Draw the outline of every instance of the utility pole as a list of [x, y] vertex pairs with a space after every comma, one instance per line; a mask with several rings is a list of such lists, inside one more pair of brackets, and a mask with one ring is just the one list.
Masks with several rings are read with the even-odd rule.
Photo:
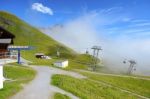
[[60, 57], [60, 51], [62, 47], [61, 46], [57, 46], [57, 53], [56, 51], [57, 57]]
[[93, 66], [93, 71], [95, 71], [97, 66], [98, 58], [100, 49], [101, 50], [102, 50], [100, 46], [94, 46], [90, 49], [93, 49], [92, 64]]
[[57, 57], [60, 57], [59, 47], [57, 50]]

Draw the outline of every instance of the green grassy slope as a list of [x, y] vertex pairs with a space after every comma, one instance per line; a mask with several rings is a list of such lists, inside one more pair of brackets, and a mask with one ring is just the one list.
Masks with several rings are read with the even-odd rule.
[[29, 67], [17, 66], [4, 66], [4, 72], [5, 72], [4, 76], [13, 80], [16, 80], [11, 82], [9, 81], [5, 81], [4, 84], [4, 88], [0, 90], [0, 99], [7, 99], [11, 96], [15, 94], [22, 89], [23, 86], [22, 85], [32, 80], [35, 76], [36, 72], [30, 68]]
[[[64, 94], [59, 93], [55, 93], [54, 95], [54, 99], [72, 99], [70, 97]], [[51, 97], [49, 98], [51, 99]]]
[[[92, 59], [93, 61], [93, 57], [91, 55], [87, 54], [78, 54], [80, 55], [76, 55], [76, 57], [72, 60], [71, 58], [69, 61], [70, 64], [68, 68], [66, 69], [86, 69], [91, 68], [92, 65], [90, 64], [93, 64]], [[102, 64], [101, 61], [98, 59], [99, 64], [103, 65]], [[101, 65], [97, 66], [97, 70], [99, 70], [100, 66]]]
[[104, 84], [100, 83], [93, 82], [87, 79], [80, 79], [74, 78], [70, 76], [57, 74], [52, 76], [52, 81], [51, 83], [56, 86], [63, 89], [64, 90], [68, 91], [79, 97], [81, 99], [138, 99], [138, 97], [132, 95], [122, 91], [116, 89], [111, 87], [105, 86]]
[[[127, 90], [131, 92], [138, 93], [136, 94], [142, 95], [146, 97], [150, 98], [150, 80], [138, 79], [139, 78], [126, 77], [122, 77], [107, 75], [103, 75], [91, 73], [83, 72], [79, 72], [83, 75], [86, 76], [90, 79], [97, 81], [106, 83], [107, 84], [113, 85], [113, 86], [121, 88]], [[140, 77], [143, 78], [145, 77]]]
[[[14, 15], [11, 14], [7, 12], [0, 11], [0, 26], [4, 28], [14, 34], [16, 37], [14, 40], [14, 45], [29, 45], [35, 47], [35, 49], [34, 50], [26, 51], [22, 51], [22, 56], [26, 59], [33, 62], [33, 64], [38, 65], [50, 65], [55, 61], [58, 59], [69, 59], [69, 67], [68, 69], [76, 68], [80, 69], [84, 69], [88, 67], [86, 65], [90, 63], [91, 59], [91, 57], [90, 55], [82, 54], [81, 55], [77, 53], [71, 49], [60, 43], [56, 41], [50, 37], [38, 30], [37, 28], [33, 27], [25, 22]], [[35, 53], [45, 53], [45, 54], [53, 57], [53, 59], [51, 60], [44, 60], [35, 58]], [[56, 54], [58, 47], [60, 50], [60, 58], [56, 58]]]
[[34, 50], [30, 51], [29, 50], [27, 54], [27, 51], [22, 53], [24, 57], [33, 61], [34, 60], [35, 60], [34, 54], [38, 52], [42, 52], [48, 55], [55, 56], [58, 47], [61, 47], [61, 57], [64, 58], [71, 58], [77, 54], [74, 51], [67, 47], [59, 43], [48, 36], [39, 31], [37, 28], [33, 27], [26, 23], [22, 20], [21, 20], [17, 17], [11, 14], [6, 12], [0, 11], [0, 26], [4, 27], [7, 30], [13, 33], [16, 37], [14, 40], [15, 45], [27, 45], [34, 46], [35, 48]]

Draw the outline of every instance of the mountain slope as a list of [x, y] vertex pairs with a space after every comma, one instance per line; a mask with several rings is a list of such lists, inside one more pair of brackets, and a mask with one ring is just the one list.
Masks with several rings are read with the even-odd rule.
[[59, 43], [53, 39], [39, 31], [37, 28], [31, 26], [25, 22], [14, 15], [11, 14], [7, 12], [1, 11], [0, 12], [0, 26], [13, 33], [16, 37], [14, 40], [14, 45], [27, 45], [34, 46], [35, 48], [34, 50], [28, 51], [23, 51], [22, 53], [25, 58], [32, 60], [36, 59], [35, 58], [34, 54], [40, 52], [42, 52], [48, 55], [55, 56], [56, 54], [57, 49], [60, 48], [61, 57], [64, 58], [71, 58], [75, 56], [77, 54], [74, 51], [67, 47]]

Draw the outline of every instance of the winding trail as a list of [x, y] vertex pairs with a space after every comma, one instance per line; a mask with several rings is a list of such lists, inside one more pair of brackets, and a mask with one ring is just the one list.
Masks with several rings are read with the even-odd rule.
[[[76, 96], [75, 96], [71, 93], [65, 91], [57, 87], [50, 84], [52, 75], [57, 74], [62, 74], [71, 76], [77, 78], [81, 79], [85, 79], [86, 77], [82, 75], [75, 72], [67, 71], [56, 68], [45, 66], [29, 66], [32, 67], [36, 72], [37, 70], [37, 74], [35, 78], [35, 79], [26, 85], [25, 85], [23, 90], [22, 90], [18, 93], [10, 98], [11, 99], [52, 99], [53, 96], [55, 92], [60, 92], [58, 93], [66, 94], [68, 96], [72, 99], [80, 99]], [[106, 86], [114, 88], [119, 90], [133, 95], [138, 97], [142, 99], [149, 99], [149, 98], [135, 93], [133, 92], [128, 91], [128, 90], [117, 87], [112, 85], [105, 82], [97, 81], [89, 79], [88, 80], [98, 83], [104, 84]], [[121, 75], [109, 74], [101, 73], [97, 73], [95, 74], [106, 75], [114, 76], [125, 77], [129, 77], [139, 79], [143, 79], [143, 78], [138, 77], [134, 77]], [[78, 71], [87, 72], [93, 73], [93, 72], [81, 70]], [[146, 78], [145, 78], [144, 79], [145, 80], [150, 80]]]
[[62, 74], [69, 75], [73, 77], [83, 79], [81, 78], [86, 78], [86, 77], [74, 72], [68, 71], [63, 70], [51, 67], [45, 66], [31, 66], [33, 69], [37, 71], [37, 75], [36, 75], [35, 79], [26, 85], [25, 85], [23, 90], [18, 93], [10, 98], [11, 99], [51, 99], [53, 96], [55, 92], [59, 92], [63, 94], [65, 94], [71, 98], [74, 99], [80, 99], [76, 96], [75, 96], [72, 94], [61, 89], [50, 84], [52, 75], [57, 74]]

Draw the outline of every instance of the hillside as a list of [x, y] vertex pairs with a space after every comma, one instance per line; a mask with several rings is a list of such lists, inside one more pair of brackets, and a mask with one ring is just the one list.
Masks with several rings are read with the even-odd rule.
[[[131, 76], [101, 73], [88, 71], [87, 70], [93, 66], [92, 56], [87, 54], [79, 54], [74, 51], [66, 46], [53, 39], [40, 31], [36, 28], [32, 26], [15, 16], [11, 14], [6, 12], [0, 11], [0, 26], [4, 28], [14, 34], [16, 38], [14, 40], [14, 45], [27, 45], [35, 47], [30, 51], [22, 51], [22, 56], [26, 59], [33, 62], [33, 64], [38, 66], [31, 66], [32, 68], [26, 66], [22, 66], [17, 64], [7, 64], [4, 68], [4, 76], [7, 78], [12, 79], [12, 81], [4, 81], [4, 89], [0, 90], [0, 99], [6, 99], [10, 97], [16, 96], [23, 96], [22, 99], [31, 99], [29, 98], [25, 98], [31, 96], [35, 95], [35, 99], [40, 96], [44, 97], [45, 96], [50, 98], [59, 99], [70, 99], [72, 95], [79, 98], [84, 99], [150, 99], [150, 81], [149, 77], [141, 76]], [[69, 59], [69, 66], [65, 70], [52, 67], [51, 63], [61, 59]], [[35, 58], [35, 53], [44, 53], [54, 58], [50, 60], [39, 59]], [[60, 51], [60, 58], [56, 58], [56, 52], [59, 47]], [[35, 79], [29, 83], [26, 83], [35, 78]], [[54, 95], [50, 96], [51, 93], [54, 93]], [[11, 98], [14, 99], [21, 99], [19, 98]], [[101, 64], [101, 60], [98, 60], [100, 63]], [[86, 70], [80, 70], [84, 68]], [[54, 89], [58, 87], [60, 89]], [[99, 66], [101, 70], [101, 65]], [[47, 99], [46, 97], [42, 99]], [[18, 92], [21, 91], [21, 93]], [[39, 86], [40, 83], [40, 88]], [[47, 94], [44, 93], [49, 93]]]
[[57, 48], [61, 48], [60, 54], [61, 52], [61, 58], [71, 58], [78, 54], [76, 52], [69, 48], [61, 44], [50, 37], [46, 35], [41, 32], [36, 28], [32, 26], [20, 19], [14, 15], [11, 14], [7, 12], [0, 11], [0, 26], [13, 33], [16, 37], [14, 40], [14, 45], [27, 45], [34, 46], [35, 48], [34, 50], [28, 51], [23, 51], [22, 53], [23, 57], [24, 57], [31, 60], [32, 61], [36, 60], [34, 54], [37, 53], [41, 52], [51, 56], [56, 56], [56, 54]]

